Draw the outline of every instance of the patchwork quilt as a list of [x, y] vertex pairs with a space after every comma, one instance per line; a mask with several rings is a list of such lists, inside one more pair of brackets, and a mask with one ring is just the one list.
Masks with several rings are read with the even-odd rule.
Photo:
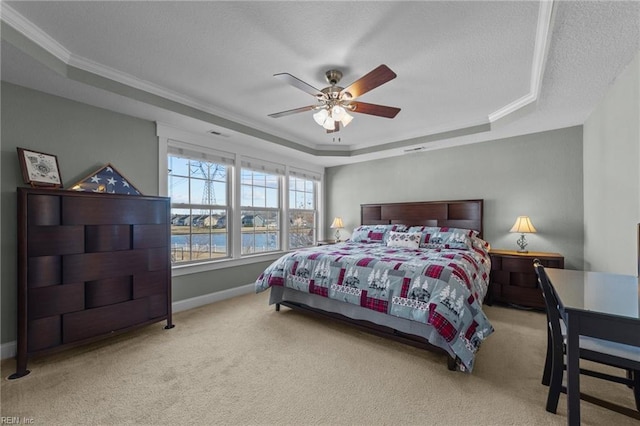
[[390, 247], [385, 244], [354, 242], [346, 242], [337, 244], [303, 249], [286, 254], [269, 266], [256, 280], [256, 292], [261, 292], [272, 286], [282, 286], [360, 306], [364, 308], [431, 325], [446, 342], [459, 359], [461, 371], [472, 371], [475, 355], [481, 344], [494, 330], [482, 309], [482, 301], [487, 290], [490, 270], [490, 259], [485, 249], [475, 247], [470, 249]]

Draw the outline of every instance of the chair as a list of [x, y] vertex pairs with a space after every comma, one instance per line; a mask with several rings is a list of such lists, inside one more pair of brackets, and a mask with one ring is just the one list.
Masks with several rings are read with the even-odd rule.
[[[555, 290], [539, 260], [534, 259], [534, 268], [538, 278], [538, 282], [543, 294], [546, 309], [548, 326], [547, 331], [548, 342], [542, 384], [549, 386], [549, 390], [546, 407], [547, 411], [555, 414], [561, 392], [566, 393], [566, 387], [562, 386], [563, 375], [566, 368], [565, 358], [566, 348], [566, 327], [561, 313], [557, 295]], [[633, 389], [637, 411], [640, 411], [640, 348], [590, 337], [579, 336], [580, 358], [591, 361], [627, 370], [627, 377], [622, 377], [580, 368], [580, 374], [624, 384]], [[609, 408], [625, 408], [581, 393], [581, 398]]]

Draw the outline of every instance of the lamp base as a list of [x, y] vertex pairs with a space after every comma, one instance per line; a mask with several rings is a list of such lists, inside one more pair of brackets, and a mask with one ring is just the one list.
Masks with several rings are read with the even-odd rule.
[[528, 244], [526, 241], [526, 239], [524, 233], [522, 233], [520, 238], [516, 242], [519, 248], [518, 252], [521, 253], [528, 253], [528, 249], [527, 251], [525, 248]]

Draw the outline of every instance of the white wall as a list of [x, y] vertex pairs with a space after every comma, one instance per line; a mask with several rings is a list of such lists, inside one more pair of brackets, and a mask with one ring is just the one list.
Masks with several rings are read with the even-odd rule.
[[637, 225], [640, 221], [640, 52], [619, 76], [584, 125], [584, 253], [585, 259], [584, 268], [588, 270], [637, 275]]
[[[342, 216], [345, 222], [345, 233], [350, 231], [360, 223], [360, 203], [466, 199], [484, 199], [484, 237], [494, 248], [515, 249], [518, 235], [508, 233], [518, 215], [529, 215], [539, 233], [527, 235], [530, 251], [558, 252], [564, 255], [566, 268], [581, 269], [583, 265], [582, 126], [568, 128], [480, 143], [330, 168], [325, 171], [327, 217]], [[333, 233], [327, 229], [326, 237], [330, 237]]]

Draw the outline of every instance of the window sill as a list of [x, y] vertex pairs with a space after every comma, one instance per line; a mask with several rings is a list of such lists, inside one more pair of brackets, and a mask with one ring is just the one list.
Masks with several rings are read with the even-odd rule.
[[216, 260], [207, 262], [183, 265], [172, 266], [172, 277], [180, 276], [228, 268], [269, 261], [274, 261], [287, 252], [282, 251], [263, 254], [259, 254], [243, 257], [239, 259], [232, 259]]

